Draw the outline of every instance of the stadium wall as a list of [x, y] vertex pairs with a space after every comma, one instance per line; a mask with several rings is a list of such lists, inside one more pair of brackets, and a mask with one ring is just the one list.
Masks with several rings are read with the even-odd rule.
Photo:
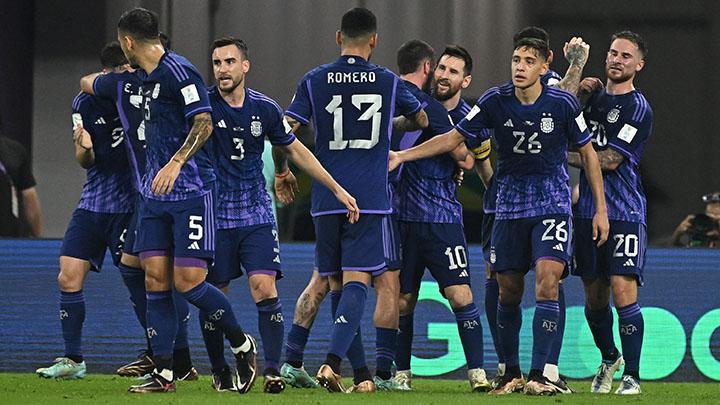
[[[720, 381], [720, 300], [716, 291], [720, 282], [720, 250], [649, 249], [647, 256], [645, 286], [639, 291], [646, 329], [641, 361], [641, 377], [646, 380], [691, 381]], [[0, 295], [4, 303], [0, 316], [0, 371], [29, 372], [62, 354], [63, 347], [58, 314], [57, 264], [60, 241], [0, 240]], [[107, 260], [101, 274], [89, 274], [84, 290], [87, 312], [83, 340], [89, 373], [113, 373], [116, 368], [132, 359], [145, 343], [117, 269]], [[422, 284], [419, 305], [416, 311], [413, 368], [415, 374], [428, 377], [465, 378], [465, 362], [452, 312], [439, 293], [436, 284], [427, 277]], [[566, 332], [559, 366], [562, 373], [572, 378], [590, 378], [601, 360], [584, 318], [581, 282], [572, 276], [564, 283], [568, 308]], [[313, 263], [313, 246], [309, 244], [285, 244], [281, 247], [284, 277], [278, 284], [287, 330], [291, 324], [295, 300], [308, 281]], [[305, 356], [308, 371], [317, 369], [328, 347], [331, 322], [329, 303], [324, 302], [312, 331]], [[257, 336], [257, 313], [244, 278], [233, 283], [230, 289], [234, 310], [243, 327]], [[531, 355], [533, 303], [533, 288], [527, 288], [523, 303], [523, 326], [521, 334], [520, 356], [523, 369], [528, 370]], [[192, 307], [189, 334], [194, 361], [202, 373], [209, 373], [209, 368], [199, 329], [196, 310]], [[478, 246], [470, 246], [470, 259], [475, 303], [482, 303], [484, 295], [482, 260]], [[373, 368], [375, 332], [372, 323], [372, 304], [368, 304], [361, 328], [368, 358]], [[486, 367], [492, 374], [497, 363], [486, 319], [482, 316]]]

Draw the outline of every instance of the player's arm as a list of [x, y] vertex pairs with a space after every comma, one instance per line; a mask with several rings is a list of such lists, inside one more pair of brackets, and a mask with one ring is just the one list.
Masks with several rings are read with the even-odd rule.
[[597, 241], [597, 246], [600, 246], [607, 241], [609, 230], [609, 223], [607, 213], [602, 173], [600, 167], [600, 163], [591, 142], [587, 142], [583, 146], [579, 147], [579, 153], [583, 164], [583, 168], [594, 198], [595, 206], [595, 214], [593, 218], [593, 239]]
[[276, 196], [281, 203], [286, 205], [293, 202], [296, 194], [299, 192], [299, 187], [296, 179], [289, 167], [287, 155], [281, 146], [273, 145], [272, 148], [272, 154], [275, 170], [275, 175], [274, 188]]
[[475, 159], [472, 153], [468, 149], [464, 143], [462, 143], [454, 149], [449, 153], [451, 157], [455, 160], [458, 166], [459, 167], [465, 170], [472, 170], [475, 164]]
[[30, 228], [31, 236], [37, 238], [42, 237], [42, 211], [39, 196], [35, 186], [22, 190], [21, 192], [23, 204], [23, 209], [25, 216], [25, 218]]
[[97, 77], [101, 75], [101, 72], [95, 72], [85, 76], [80, 79], [80, 87], [81, 91], [95, 96], [94, 84]]
[[584, 67], [588, 59], [590, 46], [583, 41], [581, 37], [573, 37], [569, 42], [565, 43], [563, 50], [566, 59], [570, 65], [563, 79], [556, 84], [557, 87], [577, 95], [580, 88], [581, 77]]
[[88, 169], [94, 165], [95, 161], [95, 156], [93, 148], [93, 145], [90, 134], [80, 125], [77, 124], [73, 132], [73, 140], [75, 151], [75, 158], [82, 168]]
[[209, 138], [213, 129], [211, 115], [209, 112], [202, 112], [193, 116], [193, 125], [184, 143], [171, 159], [157, 174], [152, 183], [152, 193], [160, 195], [168, 194], [171, 191], [183, 165], [194, 156], [197, 151], [201, 148]]
[[474, 167], [476, 173], [482, 182], [486, 189], [489, 187], [492, 177], [494, 173], [491, 163], [489, 159], [480, 160], [480, 161], [476, 160]]
[[[615, 171], [625, 159], [623, 155], [611, 148], [605, 150], [596, 152], [600, 167], [602, 171]], [[583, 168], [583, 162], [580, 153], [576, 152], [569, 152], [568, 157], [568, 164], [574, 167]]]
[[289, 145], [277, 147], [283, 151], [292, 162], [308, 174], [315, 180], [327, 187], [335, 196], [348, 210], [349, 223], [355, 223], [359, 217], [359, 210], [355, 198], [351, 195], [342, 187], [334, 179], [320, 163], [311, 151], [301, 143], [298, 139], [294, 139]]
[[457, 129], [454, 129], [444, 134], [436, 136], [417, 146], [398, 152], [390, 152], [389, 171], [395, 170], [401, 164], [406, 162], [418, 160], [438, 155], [452, 151], [464, 142], [465, 138]]

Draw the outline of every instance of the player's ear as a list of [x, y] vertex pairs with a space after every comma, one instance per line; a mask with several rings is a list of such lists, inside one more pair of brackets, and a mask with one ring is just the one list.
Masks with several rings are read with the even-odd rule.
[[370, 48], [372, 49], [376, 47], [378, 39], [378, 35], [379, 34], [375, 33], [370, 37], [369, 44]]
[[554, 54], [552, 50], [549, 50], [549, 54], [547, 60], [548, 65], [552, 63], [554, 56]]
[[340, 30], [336, 31], [336, 41], [337, 45], [341, 46], [342, 44], [342, 35]]
[[249, 71], [251, 66], [251, 62], [249, 60], [245, 59], [242, 62], [242, 67], [244, 74], [247, 74]]
[[635, 68], [635, 71], [638, 72], [644, 68], [645, 62], [644, 58], [643, 57], [638, 63]]
[[468, 75], [464, 77], [462, 82], [461, 83], [461, 87], [462, 89], [466, 89], [470, 84], [472, 80], [472, 76], [470, 75]]

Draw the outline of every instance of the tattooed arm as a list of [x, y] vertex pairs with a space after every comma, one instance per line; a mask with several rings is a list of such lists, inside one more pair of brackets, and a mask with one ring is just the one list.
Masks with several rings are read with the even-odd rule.
[[152, 191], [154, 194], [163, 195], [170, 193], [183, 165], [202, 147], [210, 136], [213, 128], [210, 113], [205, 112], [197, 114], [193, 118], [193, 125], [184, 143], [167, 164], [158, 172], [153, 181], [152, 186]]
[[[601, 151], [597, 151], [597, 155], [601, 170], [606, 171], [614, 171], [625, 159], [623, 155], [611, 148]], [[579, 168], [583, 168], [583, 163], [581, 154], [577, 152], [568, 152], [568, 165]]]
[[583, 69], [588, 59], [590, 45], [584, 42], [581, 37], [573, 37], [569, 43], [565, 43], [564, 50], [565, 57], [570, 65], [564, 77], [560, 82], [556, 84], [557, 87], [570, 92], [574, 94], [578, 94]]

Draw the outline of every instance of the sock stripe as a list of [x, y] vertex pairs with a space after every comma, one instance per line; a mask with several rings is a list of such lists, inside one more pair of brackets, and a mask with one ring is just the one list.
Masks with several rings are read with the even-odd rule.
[[184, 293], [183, 294], [188, 301], [192, 302], [201, 298], [207, 292], [208, 286], [207, 282], [202, 282], [197, 286], [190, 290]]
[[84, 296], [82, 290], [81, 291], [69, 293], [65, 292], [61, 292], [60, 296], [60, 300], [59, 300], [61, 304], [73, 304], [80, 303], [84, 302]]
[[147, 291], [146, 294], [147, 300], [162, 300], [171, 297], [172, 293], [171, 291]]
[[282, 307], [281, 303], [277, 302], [277, 303], [269, 305], [258, 305], [257, 308], [259, 312], [273, 312], [278, 310]]
[[641, 309], [636, 303], [632, 305], [618, 310], [618, 315], [620, 319], [624, 319], [629, 318], [635, 316], [640, 313], [641, 313]]

